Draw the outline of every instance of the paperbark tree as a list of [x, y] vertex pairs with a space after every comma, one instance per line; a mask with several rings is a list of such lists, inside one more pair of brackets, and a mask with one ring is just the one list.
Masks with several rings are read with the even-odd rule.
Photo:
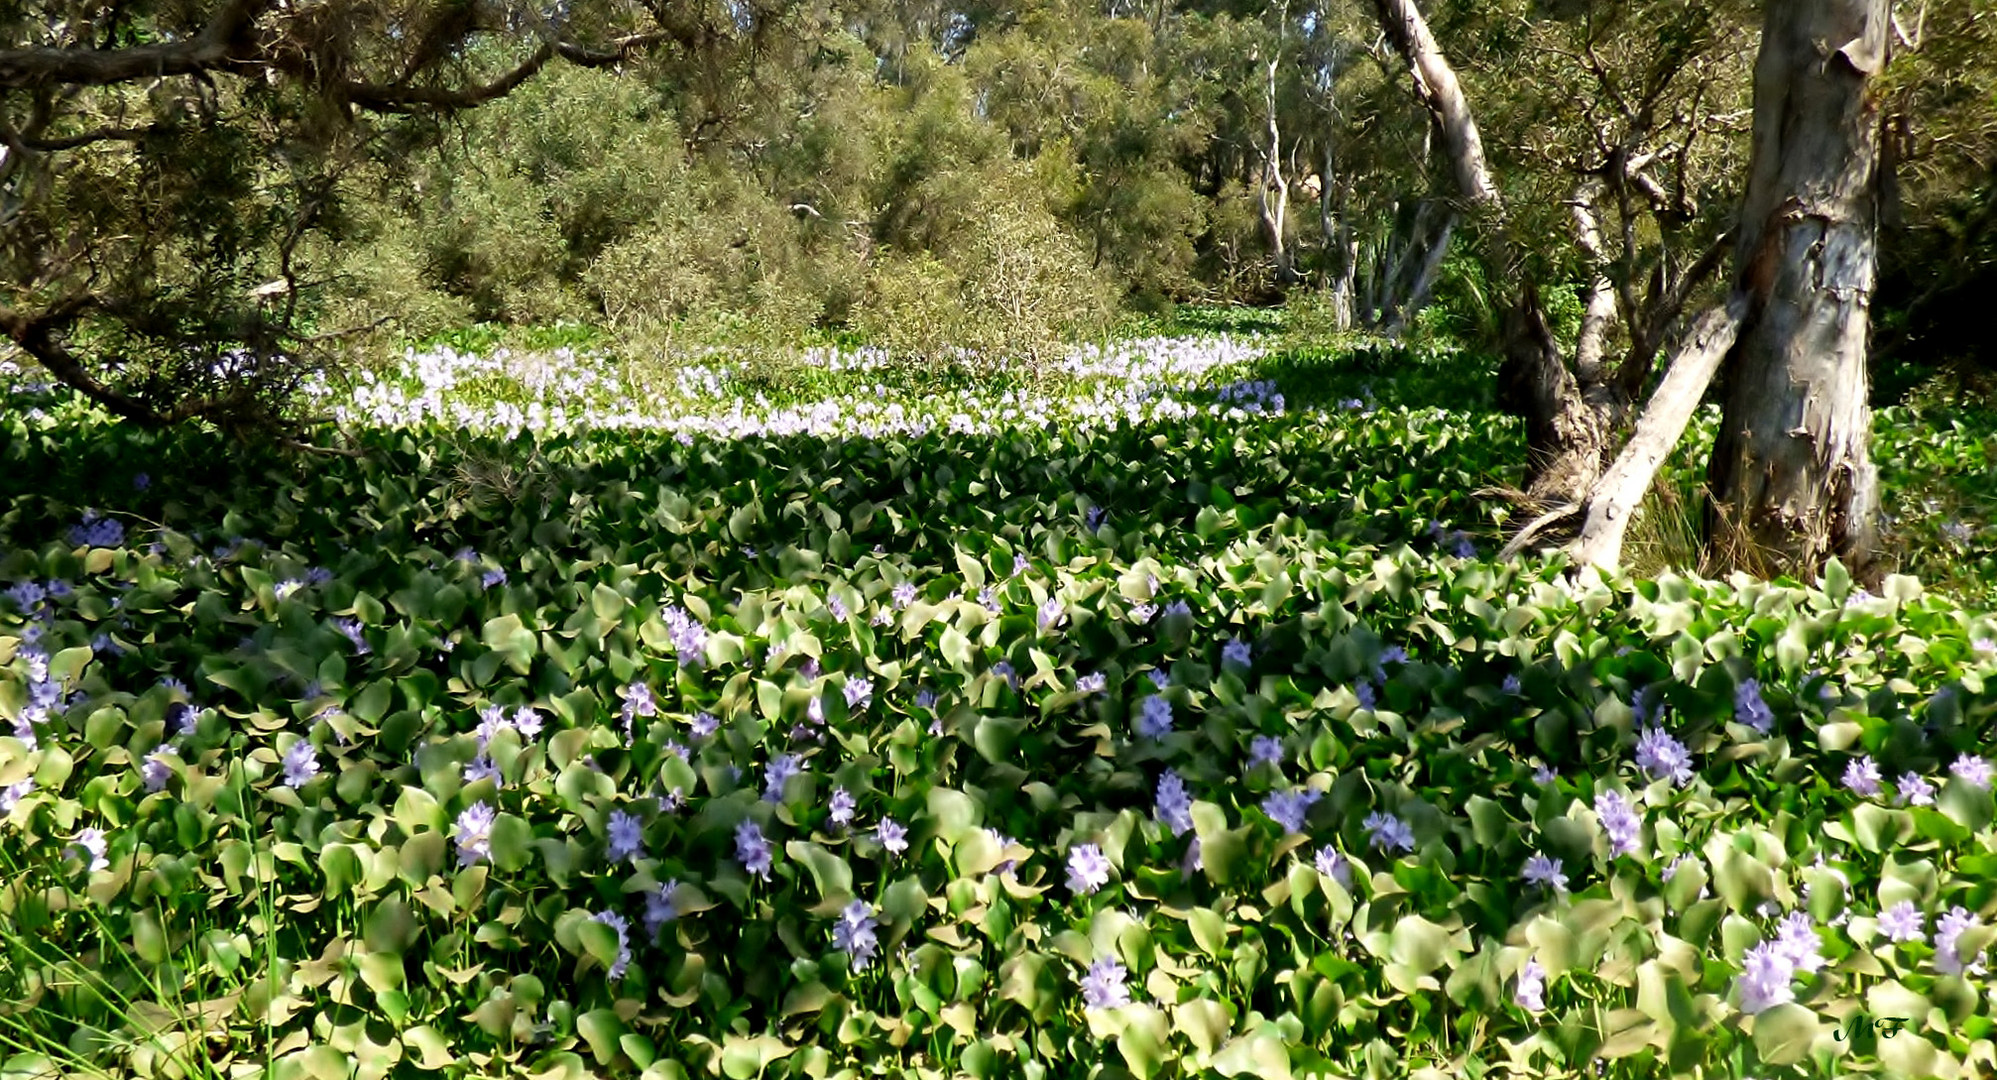
[[[1627, 264], [1636, 258], [1638, 215], [1663, 219], [1672, 199], [1644, 169], [1660, 155], [1639, 148], [1656, 134], [1658, 106], [1687, 54], [1666, 51], [1655, 57], [1634, 98], [1620, 93], [1615, 81], [1589, 51], [1588, 66], [1619, 112], [1621, 139], [1600, 144], [1597, 159], [1574, 169], [1580, 178], [1570, 203], [1576, 243], [1590, 267], [1581, 330], [1571, 358], [1556, 340], [1537, 282], [1525, 270], [1527, 259], [1512, 231], [1468, 98], [1414, 0], [1373, 0], [1384, 35], [1403, 57], [1453, 168], [1459, 202], [1478, 226], [1492, 279], [1521, 282], [1506, 319], [1504, 358], [1499, 375], [1501, 400], [1526, 422], [1530, 460], [1522, 503], [1534, 516], [1505, 549], [1512, 555], [1550, 526], [1566, 526], [1574, 552], [1586, 561], [1612, 566], [1618, 561], [1627, 522], [1667, 451], [1676, 444], [1725, 349], [1732, 343], [1744, 305], [1732, 302], [1707, 312], [1681, 337], [1672, 365], [1679, 373], [1659, 387], [1643, 426], [1612, 469], [1611, 455], [1654, 368], [1657, 353], [1696, 289], [1718, 267], [1725, 237], [1688, 265], [1674, 266], [1665, 252], [1654, 263], [1649, 287], [1641, 292]], [[1617, 196], [1623, 274], [1616, 280], [1599, 225], [1599, 202], [1609, 192]], [[1606, 361], [1612, 322], [1623, 322], [1630, 348], [1614, 365]], [[1682, 137], [1696, 137], [1696, 123]]]
[[1858, 574], [1872, 563], [1876, 544], [1877, 477], [1868, 455], [1867, 349], [1868, 315], [1875, 274], [1880, 130], [1872, 89], [1888, 61], [1890, 0], [1769, 0], [1755, 75], [1753, 151], [1741, 225], [1739, 280], [1751, 303], [1746, 323], [1725, 366], [1727, 393], [1723, 423], [1710, 466], [1709, 546], [1720, 561], [1755, 571], [1811, 574], [1834, 556]]

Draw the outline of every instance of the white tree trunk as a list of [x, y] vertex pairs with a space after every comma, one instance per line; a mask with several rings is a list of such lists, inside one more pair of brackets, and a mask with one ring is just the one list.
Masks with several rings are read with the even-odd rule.
[[1868, 455], [1867, 336], [1875, 267], [1879, 132], [1874, 86], [1888, 59], [1890, 0], [1768, 0], [1756, 69], [1752, 153], [1737, 250], [1739, 281], [1752, 306], [1729, 362], [1725, 415], [1709, 473], [1713, 493], [1708, 541], [1719, 563], [1757, 571], [1813, 574], [1833, 555], [1857, 573], [1872, 562], [1876, 541], [1877, 479]]

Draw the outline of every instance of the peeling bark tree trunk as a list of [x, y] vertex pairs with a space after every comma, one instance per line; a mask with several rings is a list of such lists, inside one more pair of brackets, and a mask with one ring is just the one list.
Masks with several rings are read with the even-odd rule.
[[1276, 281], [1286, 288], [1295, 283], [1295, 273], [1286, 240], [1289, 188], [1281, 167], [1281, 136], [1278, 121], [1276, 96], [1278, 59], [1271, 59], [1267, 67], [1266, 95], [1268, 144], [1262, 180], [1258, 193], [1260, 215], [1274, 260]]
[[1735, 341], [1746, 310], [1746, 298], [1737, 292], [1726, 307], [1708, 310], [1692, 328], [1643, 411], [1634, 434], [1593, 490], [1583, 528], [1570, 549], [1579, 563], [1610, 568], [1617, 566], [1628, 525], [1661, 465], [1676, 446], [1722, 360]]
[[1868, 456], [1870, 429], [1866, 367], [1869, 302], [1875, 278], [1879, 130], [1872, 88], [1888, 57], [1889, 0], [1768, 0], [1755, 77], [1753, 144], [1738, 250], [1738, 280], [1750, 299], [1749, 316], [1726, 366], [1728, 389], [1724, 418], [1710, 467], [1709, 550], [1720, 565], [1812, 575], [1833, 555], [1857, 574], [1870, 567], [1876, 544], [1877, 473]]

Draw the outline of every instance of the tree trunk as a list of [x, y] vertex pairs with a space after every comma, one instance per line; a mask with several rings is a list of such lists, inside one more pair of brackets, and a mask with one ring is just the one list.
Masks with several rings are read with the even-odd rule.
[[1636, 430], [1606, 474], [1596, 484], [1583, 527], [1571, 548], [1578, 563], [1613, 569], [1619, 562], [1627, 527], [1661, 465], [1677, 444], [1726, 353], [1734, 343], [1746, 309], [1746, 298], [1737, 292], [1726, 307], [1709, 310], [1695, 323], [1643, 411]]
[[1287, 242], [1288, 183], [1281, 169], [1281, 137], [1277, 114], [1276, 77], [1279, 59], [1272, 59], [1267, 66], [1266, 94], [1268, 143], [1262, 179], [1258, 192], [1260, 215], [1274, 260], [1276, 280], [1280, 286], [1287, 287], [1294, 283], [1295, 275]]
[[1866, 364], [1869, 303], [1875, 276], [1879, 128], [1872, 88], [1888, 57], [1889, 0], [1768, 0], [1755, 78], [1752, 154], [1737, 250], [1739, 283], [1750, 303], [1746, 322], [1725, 367], [1728, 385], [1724, 419], [1709, 470], [1708, 546], [1717, 563], [1765, 574], [1780, 571], [1812, 575], [1833, 555], [1858, 574], [1870, 568], [1876, 549], [1877, 480], [1867, 452], [1870, 433]]

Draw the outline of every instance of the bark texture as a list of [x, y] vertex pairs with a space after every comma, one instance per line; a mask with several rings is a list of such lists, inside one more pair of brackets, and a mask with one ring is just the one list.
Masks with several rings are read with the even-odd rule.
[[1879, 133], [1873, 87], [1886, 62], [1890, 23], [1889, 0], [1768, 0], [1756, 69], [1752, 153], [1738, 246], [1738, 283], [1750, 301], [1746, 322], [1725, 366], [1728, 387], [1723, 424], [1710, 466], [1709, 544], [1716, 563], [1765, 574], [1781, 571], [1812, 575], [1833, 555], [1857, 573], [1871, 567], [1876, 547], [1877, 479], [1868, 455], [1867, 336], [1876, 257]]
[[1465, 200], [1475, 206], [1496, 208], [1501, 200], [1487, 164], [1479, 132], [1458, 79], [1413, 0], [1373, 0], [1376, 13], [1383, 31], [1398, 54], [1409, 64], [1418, 96], [1434, 118], [1456, 176], [1458, 189]]
[[1635, 432], [1593, 490], [1583, 526], [1571, 549], [1578, 563], [1613, 568], [1618, 564], [1628, 524], [1664, 461], [1678, 444], [1705, 391], [1736, 338], [1747, 307], [1746, 297], [1736, 293], [1727, 307], [1708, 310], [1695, 323], [1671, 361], [1663, 379], [1644, 408]]

